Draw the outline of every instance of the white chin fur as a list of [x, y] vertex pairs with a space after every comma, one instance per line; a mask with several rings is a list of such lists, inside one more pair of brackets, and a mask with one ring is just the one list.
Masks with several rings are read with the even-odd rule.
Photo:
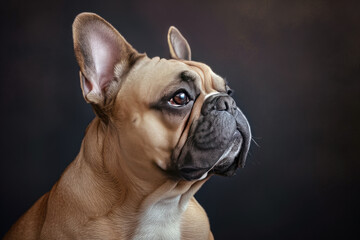
[[207, 171], [205, 174], [204, 174], [198, 179], [196, 180], [200, 180], [198, 181], [205, 179], [207, 177], [208, 173]]

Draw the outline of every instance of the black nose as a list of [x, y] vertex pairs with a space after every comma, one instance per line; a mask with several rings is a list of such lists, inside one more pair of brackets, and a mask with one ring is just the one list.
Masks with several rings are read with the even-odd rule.
[[216, 99], [215, 108], [215, 110], [220, 111], [225, 111], [232, 112], [232, 110], [236, 107], [235, 102], [231, 97], [227, 96], [221, 96]]
[[226, 111], [232, 114], [236, 108], [236, 104], [233, 98], [228, 95], [224, 95], [226, 94], [222, 95], [211, 96], [205, 101], [203, 106], [202, 109], [202, 115], [207, 115], [208, 112], [213, 111]]

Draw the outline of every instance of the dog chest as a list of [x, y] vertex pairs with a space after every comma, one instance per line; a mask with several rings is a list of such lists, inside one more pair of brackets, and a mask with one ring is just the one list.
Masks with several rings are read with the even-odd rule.
[[156, 239], [176, 240], [180, 240], [181, 235], [180, 230], [181, 215], [184, 211], [179, 206], [180, 195], [174, 198], [162, 200], [148, 207], [141, 215], [141, 217], [133, 239], [135, 240]]

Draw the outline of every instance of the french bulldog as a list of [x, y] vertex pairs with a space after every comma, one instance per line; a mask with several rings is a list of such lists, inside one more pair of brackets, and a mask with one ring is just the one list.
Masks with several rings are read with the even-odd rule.
[[98, 15], [91, 13], [80, 13], [73, 22], [73, 35], [75, 55], [80, 68], [80, 81], [82, 92], [86, 102], [90, 103], [97, 117], [88, 125], [78, 156], [67, 168], [52, 189], [44, 195], [12, 226], [4, 239], [162, 239], [213, 239], [206, 213], [193, 196], [204, 183], [213, 175], [232, 176], [238, 167], [243, 167], [250, 146], [251, 134], [249, 123], [230, 95], [231, 90], [224, 79], [215, 73], [205, 64], [191, 60], [191, 51], [188, 42], [175, 27], [170, 27], [168, 34], [168, 41], [171, 59], [167, 59], [156, 57], [150, 58], [145, 54], [138, 53], [115, 28]]

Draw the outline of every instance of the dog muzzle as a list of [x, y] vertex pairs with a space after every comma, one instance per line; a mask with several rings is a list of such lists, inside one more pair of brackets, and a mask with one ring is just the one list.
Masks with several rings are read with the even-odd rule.
[[233, 98], [226, 94], [220, 93], [212, 95], [205, 100], [201, 109], [201, 113], [200, 117], [192, 122], [187, 139], [181, 150], [177, 156], [172, 156], [176, 174], [180, 177], [186, 180], [193, 180], [205, 178], [208, 174], [216, 174], [225, 176], [229, 176], [233, 175], [238, 167], [244, 167], [246, 158], [250, 147], [251, 136], [251, 132], [249, 124], [246, 118], [237, 106]]

